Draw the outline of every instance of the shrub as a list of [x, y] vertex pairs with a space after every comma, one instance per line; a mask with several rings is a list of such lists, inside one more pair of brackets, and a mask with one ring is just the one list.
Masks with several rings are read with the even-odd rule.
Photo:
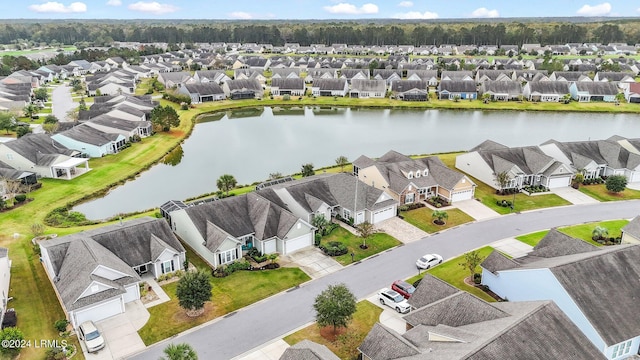
[[320, 245], [322, 236], [319, 234], [317, 232], [315, 235], [314, 244], [317, 248]]
[[[22, 331], [17, 328], [13, 327], [8, 327], [0, 330], [0, 341], [9, 341], [10, 344], [19, 344], [24, 338]], [[19, 346], [11, 347], [0, 346], [0, 353], [9, 355], [10, 356], [15, 356], [23, 349]]]
[[480, 284], [481, 282], [481, 274], [479, 273], [475, 273], [473, 277], [473, 280], [475, 284]]
[[250, 265], [249, 262], [244, 259], [240, 259], [240, 260], [234, 262], [228, 265], [226, 268], [229, 274], [241, 270], [246, 270], [250, 269]]
[[405, 212], [409, 210], [409, 206], [407, 205], [402, 205], [398, 207], [398, 210], [401, 212]]
[[19, 194], [15, 196], [15, 198], [16, 202], [21, 203], [25, 201], [26, 199], [26, 195], [24, 194]]
[[189, 104], [188, 104], [184, 102], [183, 101], [180, 105], [181, 110], [188, 110], [189, 108]]
[[63, 319], [55, 321], [54, 325], [58, 332], [62, 332], [66, 330], [68, 323], [69, 322], [65, 319]]
[[325, 245], [319, 247], [326, 254], [333, 257], [334, 256], [338, 256], [346, 254], [348, 251], [347, 247], [342, 243], [337, 241], [332, 241]]

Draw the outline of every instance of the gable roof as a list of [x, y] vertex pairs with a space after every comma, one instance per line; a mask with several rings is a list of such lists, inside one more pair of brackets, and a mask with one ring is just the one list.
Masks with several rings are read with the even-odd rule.
[[204, 83], [200, 83], [188, 84], [182, 85], [189, 93], [202, 95], [213, 95], [220, 94], [218, 95], [224, 94], [223, 90], [217, 83], [213, 82], [208, 82]]
[[536, 93], [543, 94], [551, 94], [564, 95], [569, 93], [569, 86], [568, 82], [560, 81], [531, 81], [525, 86], [529, 86], [530, 92], [532, 94]]
[[343, 78], [333, 78], [329, 79], [323, 78], [317, 78], [313, 80], [312, 87], [317, 87], [320, 91], [339, 90], [345, 90], [345, 86], [347, 81]]
[[408, 300], [409, 304], [413, 307], [417, 309], [448, 297], [458, 292], [459, 290], [445, 282], [428, 273], [422, 278], [415, 291]]
[[630, 222], [621, 229], [623, 233], [625, 233], [635, 238], [640, 238], [640, 215], [639, 215], [635, 217], [630, 221]]
[[476, 92], [477, 90], [476, 85], [474, 81], [460, 80], [442, 80], [438, 86], [438, 91], [441, 92], [447, 91], [448, 92]]
[[386, 84], [385, 80], [369, 79], [353, 79], [351, 82], [351, 91], [359, 91], [378, 92], [384, 94], [386, 90]]
[[[37, 164], [48, 165], [54, 161], [57, 157], [57, 155], [64, 155], [71, 156], [77, 152], [66, 148], [46, 134], [28, 134], [15, 140], [7, 142], [2, 144], [34, 163]], [[49, 155], [50, 161], [42, 161], [42, 157]]]
[[599, 250], [597, 247], [582, 240], [574, 238], [561, 232], [554, 228], [549, 231], [533, 249], [528, 255], [538, 257], [547, 258], [580, 253]]
[[325, 346], [309, 340], [304, 340], [286, 349], [279, 359], [280, 360], [339, 360], [339, 358]]
[[305, 90], [305, 85], [304, 80], [300, 78], [273, 78], [271, 85], [273, 87], [277, 87], [281, 90], [285, 89], [286, 90], [290, 89], [295, 90]]

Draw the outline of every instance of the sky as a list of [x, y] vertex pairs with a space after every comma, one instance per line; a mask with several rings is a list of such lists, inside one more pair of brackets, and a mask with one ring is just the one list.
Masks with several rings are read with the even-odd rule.
[[3, 5], [0, 18], [5, 19], [247, 19], [352, 19], [385, 18], [410, 19], [530, 17], [611, 16], [640, 16], [640, 0], [615, 0], [587, 2], [586, 0], [543, 0], [525, 1], [503, 0], [413, 0], [265, 0], [234, 1], [222, 0], [25, 0], [14, 3], [9, 0], [2, 0]]

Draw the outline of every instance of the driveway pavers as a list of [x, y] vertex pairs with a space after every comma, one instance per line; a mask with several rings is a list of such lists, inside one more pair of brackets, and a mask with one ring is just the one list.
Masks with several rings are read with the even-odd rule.
[[599, 201], [571, 187], [563, 187], [559, 188], [551, 189], [551, 192], [568, 201], [575, 205], [587, 204], [591, 204], [598, 203]]
[[473, 199], [467, 200], [455, 202], [452, 206], [457, 208], [475, 219], [479, 221], [494, 218], [500, 216], [500, 214], [483, 204], [479, 201]]
[[280, 264], [284, 266], [292, 267], [297, 266], [314, 280], [340, 270], [344, 267], [339, 263], [330, 257], [325, 255], [322, 251], [315, 247], [309, 247], [281, 257]]
[[382, 231], [404, 243], [409, 243], [414, 242], [430, 235], [429, 234], [420, 229], [397, 217], [393, 217], [376, 224], [376, 229]]

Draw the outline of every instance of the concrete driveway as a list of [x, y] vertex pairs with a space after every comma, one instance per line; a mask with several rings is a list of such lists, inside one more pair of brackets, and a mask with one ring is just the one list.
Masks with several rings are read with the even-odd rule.
[[472, 217], [476, 220], [483, 220], [493, 218], [500, 216], [500, 214], [488, 207], [483, 204], [479, 201], [472, 199], [471, 200], [467, 200], [456, 202], [452, 205]]
[[282, 266], [297, 266], [313, 279], [319, 278], [337, 271], [343, 268], [341, 264], [334, 260], [330, 257], [325, 255], [322, 251], [315, 247], [309, 247], [281, 257], [280, 262]]
[[594, 204], [599, 202], [599, 201], [571, 187], [567, 186], [568, 187], [563, 187], [559, 188], [551, 189], [551, 192], [568, 201], [575, 205], [588, 204]]
[[105, 319], [96, 323], [96, 325], [105, 339], [106, 344], [105, 348], [96, 353], [87, 353], [83, 342], [81, 341], [82, 349], [87, 360], [109, 360], [122, 359], [129, 355], [144, 350], [146, 347], [137, 332], [148, 320], [150, 315], [140, 300], [125, 304], [126, 312], [122, 314]]
[[420, 229], [397, 217], [395, 217], [385, 220], [380, 223], [376, 224], [376, 229], [380, 230], [395, 238], [404, 243], [414, 242], [423, 238], [429, 236], [429, 234]]

